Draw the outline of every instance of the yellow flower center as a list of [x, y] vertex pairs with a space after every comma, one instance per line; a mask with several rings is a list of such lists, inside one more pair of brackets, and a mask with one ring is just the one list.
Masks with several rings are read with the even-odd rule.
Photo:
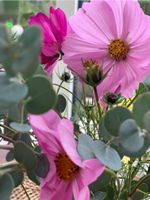
[[57, 155], [55, 159], [56, 170], [58, 175], [60, 179], [66, 180], [70, 180], [75, 177], [77, 172], [79, 168], [77, 165], [72, 162], [66, 153], [61, 153], [57, 154]]
[[110, 44], [108, 46], [108, 50], [110, 55], [114, 60], [118, 61], [126, 58], [127, 54], [129, 50], [128, 44], [124, 41], [120, 39], [115, 39], [117, 40], [112, 40]]

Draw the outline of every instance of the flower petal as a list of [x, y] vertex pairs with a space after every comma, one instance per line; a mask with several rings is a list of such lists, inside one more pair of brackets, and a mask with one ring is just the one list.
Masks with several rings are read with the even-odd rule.
[[57, 113], [52, 110], [50, 111], [48, 111], [48, 112], [41, 115], [36, 115], [30, 114], [29, 117], [29, 122], [38, 140], [38, 142], [42, 150], [45, 154], [50, 154], [50, 155], [54, 153], [55, 154], [61, 151], [62, 147], [60, 143], [59, 142], [59, 137], [56, 131], [57, 129], [57, 127], [61, 120]]
[[83, 184], [81, 180], [79, 179], [75, 179], [72, 184], [73, 190], [74, 199], [77, 200], [90, 200], [90, 195], [89, 188], [87, 186], [83, 186]]
[[77, 152], [77, 144], [76, 144], [73, 132], [74, 131], [73, 129], [73, 125], [71, 121], [70, 120], [62, 119], [60, 123], [59, 122], [58, 131], [60, 139], [60, 142], [62, 146], [64, 149], [64, 150], [72, 161], [79, 166], [81, 166], [82, 165], [80, 156], [79, 155]]
[[40, 27], [40, 28], [42, 32], [43, 37], [42, 37], [45, 42], [46, 39], [46, 41], [51, 43], [55, 41], [56, 43], [56, 39], [51, 29], [48, 17], [46, 15], [41, 12], [40, 11], [37, 15], [33, 16], [32, 15], [29, 19], [29, 24], [33, 26], [35, 25], [39, 27]]
[[81, 168], [79, 172], [79, 177], [77, 178], [81, 179], [84, 185], [85, 186], [86, 186], [90, 184], [96, 180], [103, 172], [105, 168], [106, 167], [102, 164], [96, 159], [90, 159], [92, 160], [87, 160], [83, 161], [83, 168]]
[[50, 182], [46, 185], [43, 187], [41, 187], [40, 200], [60, 200], [58, 199], [65, 200], [71, 200], [72, 196], [72, 192], [71, 183], [68, 181], [59, 180], [57, 183], [57, 185], [52, 185], [52, 183]]
[[61, 119], [57, 113], [53, 110], [51, 110], [43, 114], [39, 115], [29, 114], [29, 121], [32, 126], [37, 128], [42, 131], [49, 131], [49, 129], [54, 130], [56, 130], [58, 125], [61, 120]]

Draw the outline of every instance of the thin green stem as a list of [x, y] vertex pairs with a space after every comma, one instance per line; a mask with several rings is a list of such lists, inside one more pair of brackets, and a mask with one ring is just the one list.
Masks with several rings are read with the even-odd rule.
[[64, 81], [62, 80], [59, 86], [58, 85], [57, 94], [58, 94], [62, 85]]
[[[78, 97], [75, 96], [71, 91], [66, 88], [62, 86], [60, 86], [60, 87], [68, 92], [74, 96], [79, 102], [84, 109], [84, 106]], [[59, 86], [58, 84], [54, 84], [52, 85]]]
[[23, 124], [24, 122], [24, 117], [25, 103], [23, 101], [21, 104], [20, 117], [20, 123]]
[[0, 124], [0, 128], [1, 127], [15, 133], [17, 133], [15, 130], [3, 124]]
[[102, 116], [102, 115], [100, 106], [99, 101], [97, 90], [96, 86], [93, 87], [96, 100], [96, 104], [98, 109], [99, 115], [100, 120]]

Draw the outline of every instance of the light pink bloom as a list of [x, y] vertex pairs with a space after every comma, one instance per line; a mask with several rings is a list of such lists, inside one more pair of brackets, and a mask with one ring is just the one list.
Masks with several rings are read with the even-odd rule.
[[102, 63], [104, 74], [109, 69], [111, 69], [106, 79], [97, 87], [100, 99], [106, 92], [115, 92], [119, 87], [121, 95], [127, 97], [132, 96], [134, 91], [150, 72], [150, 28], [150, 18], [144, 14], [138, 2], [134, 0], [93, 0], [89, 3], [84, 3], [82, 8], [73, 16], [70, 19], [69, 23], [74, 33], [68, 35], [65, 42], [63, 44], [64, 60], [72, 71], [82, 76], [85, 74], [85, 70], [82, 65], [82, 60], [86, 61], [92, 59], [101, 65]]
[[61, 50], [62, 46], [62, 42], [63, 42], [65, 37], [67, 33], [67, 20], [65, 15], [63, 11], [60, 9], [59, 8], [55, 9], [52, 7], [50, 7], [50, 12], [49, 16], [46, 16], [44, 13], [40, 12], [35, 15], [36, 16], [31, 16], [29, 20], [29, 24], [33, 26], [35, 25], [39, 27], [40, 27], [42, 34], [42, 40], [41, 59], [41, 64], [44, 64], [45, 66], [44, 70], [50, 74], [51, 74], [55, 65], [57, 61], [61, 55], [62, 51]]
[[50, 170], [46, 178], [42, 179], [41, 184], [40, 196], [40, 200], [72, 200], [73, 194], [75, 200], [90, 200], [90, 195], [88, 187], [89, 184], [96, 180], [99, 175], [104, 171], [104, 167], [97, 159], [93, 159], [82, 161], [76, 149], [76, 142], [74, 138], [72, 122], [66, 119], [62, 119], [52, 110], [42, 115], [29, 115], [29, 121], [33, 129], [42, 150], [47, 157], [49, 161], [50, 165]]

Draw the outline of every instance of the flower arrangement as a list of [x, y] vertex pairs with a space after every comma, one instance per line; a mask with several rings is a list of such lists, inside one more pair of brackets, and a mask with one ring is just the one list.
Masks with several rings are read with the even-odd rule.
[[[29, 25], [19, 38], [14, 38], [4, 24], [0, 24], [0, 61], [1, 65], [0, 80], [0, 105], [1, 129], [0, 138], [8, 142], [5, 146], [0, 144], [0, 150], [7, 150], [6, 163], [0, 164], [0, 199], [5, 200], [9, 199], [14, 188], [23, 185], [24, 172], [35, 183], [40, 186], [39, 200], [150, 200], [150, 124], [150, 94], [149, 89], [150, 61], [149, 53], [150, 49], [150, 17], [144, 13], [138, 1], [120, 0], [93, 0], [85, 4], [67, 21], [65, 14], [61, 9], [50, 7], [49, 16], [41, 12], [29, 17]], [[63, 86], [64, 81], [69, 84], [71, 80], [70, 73], [66, 72], [59, 76], [61, 83], [55, 92], [51, 79], [56, 65], [59, 60], [63, 61], [74, 76], [78, 77], [80, 81], [81, 99]], [[65, 96], [60, 94], [60, 87], [76, 98], [76, 103], [73, 108], [76, 115], [69, 119], [65, 118], [64, 111], [67, 105]], [[86, 95], [88, 89], [91, 93], [91, 99], [87, 100]], [[29, 200], [31, 196], [25, 191]]]

